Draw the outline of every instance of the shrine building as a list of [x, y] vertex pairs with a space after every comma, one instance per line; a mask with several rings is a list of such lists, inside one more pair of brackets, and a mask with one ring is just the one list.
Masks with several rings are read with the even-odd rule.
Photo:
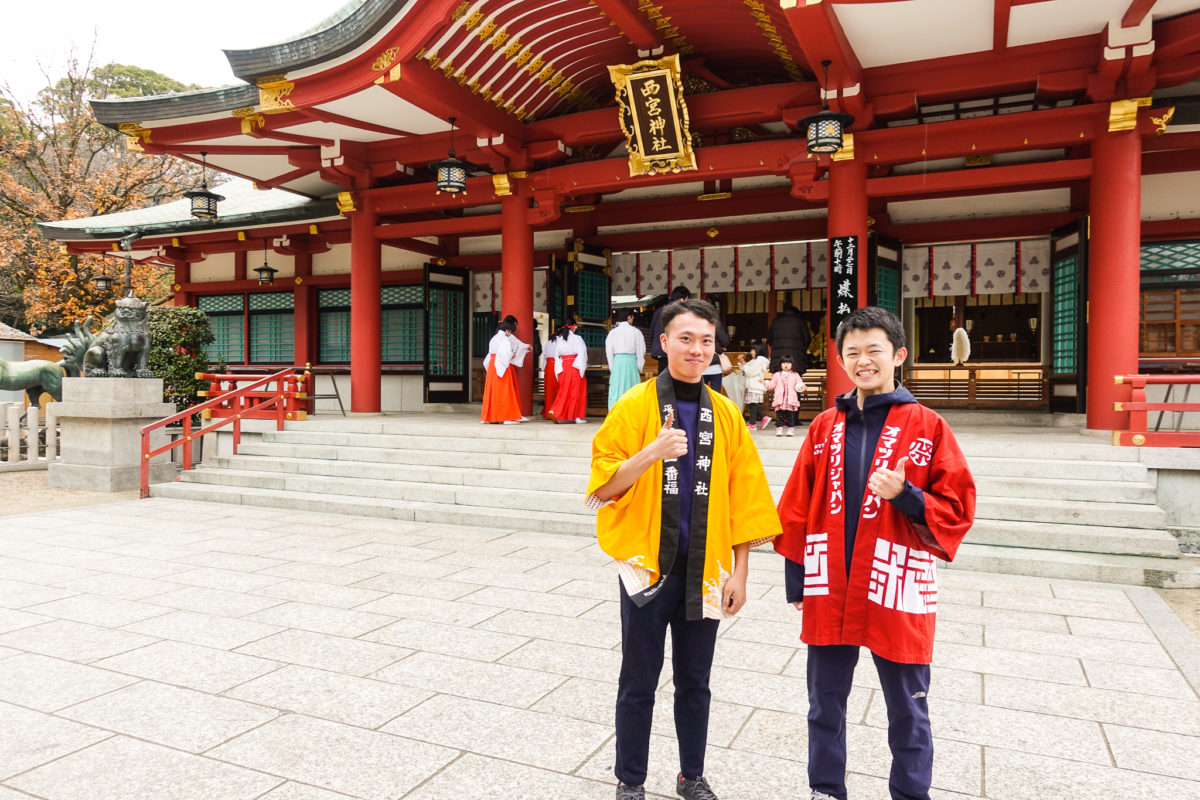
[[[425, 403], [467, 402], [497, 318], [516, 315], [520, 338], [573, 313], [589, 346], [601, 348], [614, 305], [648, 309], [678, 284], [717, 304], [737, 351], [766, 336], [770, 321], [788, 306], [797, 307], [814, 333], [809, 376], [830, 395], [851, 388], [840, 368], [824, 369], [836, 322], [854, 307], [877, 303], [900, 314], [910, 337], [905, 382], [929, 406], [1084, 412], [1089, 428], [1116, 429], [1126, 424], [1114, 376], [1160, 370], [1200, 372], [1200, 0], [352, 0], [320, 25], [275, 45], [225, 52], [239, 85], [171, 95], [92, 102], [98, 121], [123, 133], [134, 153], [175, 155], [234, 178], [205, 195], [153, 208], [42, 225], [72, 253], [103, 252], [174, 267], [174, 302], [206, 311], [218, 337], [211, 354], [230, 365], [267, 371], [308, 363], [349, 377], [339, 389], [353, 412], [419, 410]], [[951, 363], [951, 332], [962, 327], [973, 351], [965, 365]], [[517, 372], [528, 414], [537, 372], [527, 364]]]

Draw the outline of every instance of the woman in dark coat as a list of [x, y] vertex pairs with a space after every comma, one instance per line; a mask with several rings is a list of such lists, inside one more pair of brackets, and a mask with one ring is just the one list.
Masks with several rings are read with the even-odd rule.
[[771, 355], [770, 372], [779, 371], [781, 354], [792, 354], [796, 360], [792, 368], [797, 372], [803, 374], [807, 367], [807, 351], [812, 338], [807, 322], [794, 305], [789, 305], [771, 324], [769, 331], [769, 342]]

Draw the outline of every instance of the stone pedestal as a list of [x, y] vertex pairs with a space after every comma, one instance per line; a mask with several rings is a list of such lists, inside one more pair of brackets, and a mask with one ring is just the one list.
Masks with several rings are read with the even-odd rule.
[[[163, 384], [162, 379], [94, 378], [65, 378], [63, 382], [63, 402], [56, 404], [61, 430], [61, 460], [49, 466], [49, 486], [111, 492], [131, 490], [139, 488], [141, 457], [141, 427], [175, 413], [175, 405], [162, 402]], [[176, 473], [167, 453], [153, 459], [150, 466], [150, 483], [172, 481]], [[167, 434], [160, 429], [151, 436], [151, 448], [167, 443]]]

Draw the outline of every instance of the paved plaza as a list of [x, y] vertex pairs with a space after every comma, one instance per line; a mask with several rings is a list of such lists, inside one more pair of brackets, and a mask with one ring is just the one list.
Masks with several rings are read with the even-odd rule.
[[[0, 518], [0, 800], [243, 800], [609, 798], [613, 795], [613, 707], [620, 655], [616, 571], [590, 538], [487, 528], [446, 526], [169, 500], [145, 500]], [[934, 798], [1176, 800], [1200, 797], [1200, 644], [1152, 589], [943, 570], [931, 705], [936, 743]], [[712, 682], [714, 698], [707, 775], [723, 800], [806, 799], [805, 651], [798, 641], [799, 615], [783, 601], [781, 560], [771, 552], [753, 554], [749, 603], [734, 621], [722, 623]], [[886, 800], [888, 765], [885, 710], [869, 658], [863, 658], [850, 704], [850, 797]], [[652, 748], [650, 792], [672, 798], [676, 763], [669, 674], [664, 673]]]

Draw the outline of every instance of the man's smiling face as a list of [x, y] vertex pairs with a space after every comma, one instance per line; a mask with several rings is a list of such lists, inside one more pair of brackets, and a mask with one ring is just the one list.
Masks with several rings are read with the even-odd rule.
[[839, 362], [862, 395], [869, 395], [891, 392], [894, 388], [895, 369], [902, 364], [907, 356], [906, 348], [895, 349], [884, 330], [880, 328], [850, 330], [843, 337]]

